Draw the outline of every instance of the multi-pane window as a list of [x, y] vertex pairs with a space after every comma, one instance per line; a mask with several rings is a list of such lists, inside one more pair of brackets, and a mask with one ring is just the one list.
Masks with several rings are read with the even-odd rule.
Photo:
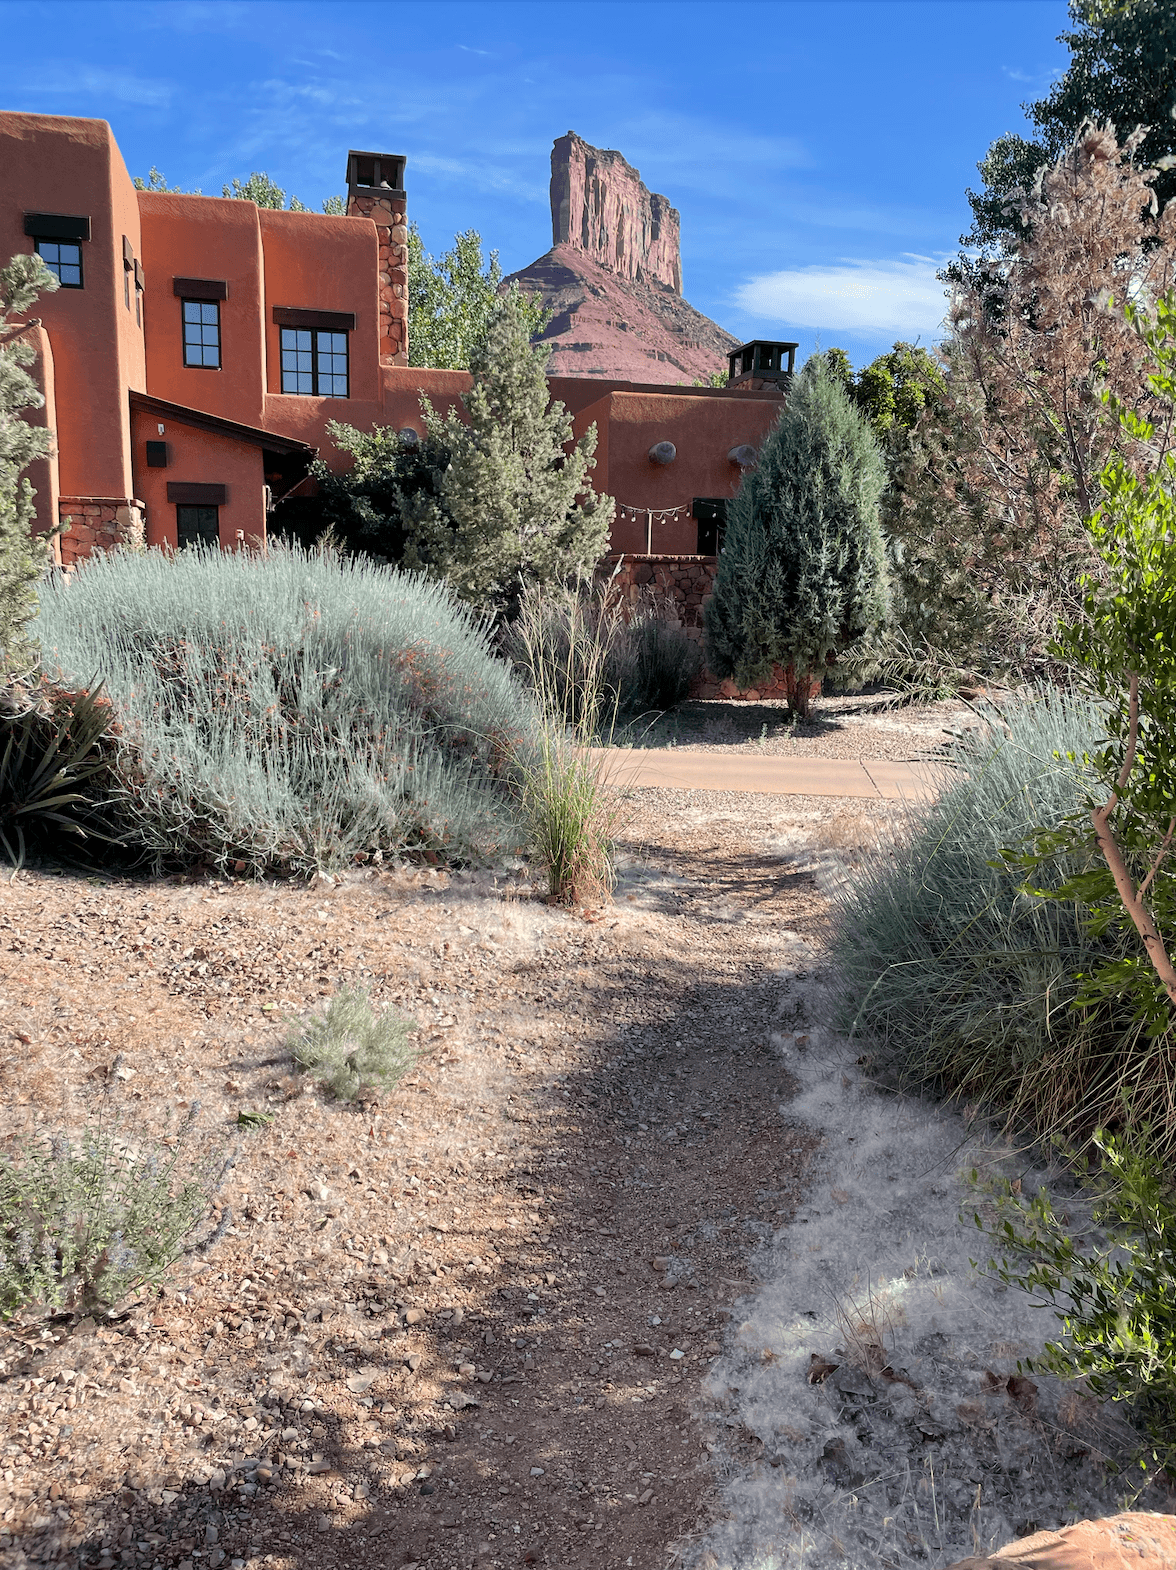
[[191, 367], [220, 368], [221, 359], [219, 302], [215, 301], [193, 300], [184, 299], [182, 303], [183, 327], [184, 365]]
[[218, 506], [198, 505], [177, 505], [177, 539], [179, 548], [191, 547], [201, 540], [210, 545], [219, 544], [219, 510]]
[[348, 345], [346, 332], [282, 327], [281, 335], [282, 392], [344, 398], [348, 398]]
[[83, 288], [81, 246], [76, 243], [37, 238], [34, 242], [37, 254], [41, 256], [48, 269], [56, 274], [63, 287]]

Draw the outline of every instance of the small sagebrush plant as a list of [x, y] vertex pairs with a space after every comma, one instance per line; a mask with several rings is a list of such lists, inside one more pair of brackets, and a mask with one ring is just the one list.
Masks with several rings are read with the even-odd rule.
[[291, 1032], [288, 1042], [297, 1067], [317, 1080], [339, 1100], [353, 1101], [362, 1090], [389, 1090], [416, 1059], [408, 1038], [418, 1029], [417, 1022], [390, 1009], [378, 1016], [374, 1015], [366, 989], [345, 989], [332, 998], [323, 1016], [315, 1016]]
[[1102, 1160], [1091, 1217], [1096, 1238], [1081, 1238], [1082, 1252], [1043, 1187], [1033, 1199], [1021, 1198], [1006, 1180], [981, 1180], [975, 1169], [969, 1174], [973, 1189], [989, 1201], [985, 1218], [973, 1211], [974, 1223], [1005, 1257], [988, 1260], [986, 1273], [1031, 1293], [1053, 1309], [1064, 1330], [1059, 1341], [1046, 1342], [1042, 1356], [1024, 1363], [1025, 1369], [1084, 1379], [1094, 1397], [1127, 1404], [1147, 1441], [1134, 1458], [1141, 1468], [1155, 1467], [1176, 1478], [1176, 1198], [1162, 1183], [1163, 1164], [1156, 1156], [1148, 1127], [1119, 1138], [1100, 1128], [1093, 1138]]
[[200, 1104], [195, 1102], [177, 1130], [160, 1138], [146, 1137], [114, 1116], [89, 1123], [76, 1138], [44, 1131], [13, 1141], [0, 1156], [0, 1318], [62, 1312], [79, 1316], [108, 1314], [143, 1289], [157, 1284], [182, 1253], [215, 1242], [232, 1214], [224, 1211], [219, 1229], [203, 1241], [193, 1241], [236, 1157], [193, 1137]]

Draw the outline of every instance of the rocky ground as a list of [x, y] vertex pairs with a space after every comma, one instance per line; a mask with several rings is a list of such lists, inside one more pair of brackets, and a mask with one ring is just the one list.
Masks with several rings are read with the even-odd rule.
[[[7, 884], [0, 930], [4, 1134], [39, 1126], [77, 1131], [109, 1096], [143, 1137], [199, 1099], [201, 1138], [239, 1144], [240, 1156], [220, 1203], [232, 1211], [222, 1242], [178, 1267], [163, 1292], [117, 1322], [7, 1330], [0, 1349], [3, 1503], [0, 1544], [10, 1565], [78, 1556], [84, 1565], [367, 1564], [372, 1556], [437, 1566], [578, 1562], [588, 1550], [603, 1565], [661, 1566], [671, 1545], [704, 1527], [717, 1499], [696, 1408], [699, 1381], [720, 1348], [752, 1247], [791, 1216], [816, 1139], [777, 1114], [792, 1085], [767, 1043], [777, 988], [748, 932], [820, 931], [826, 904], [811, 879], [764, 849], [764, 813], [849, 848], [876, 834], [882, 808], [695, 796], [685, 817], [675, 793], [641, 792], [624, 845], [615, 905], [587, 915], [545, 906], [514, 882], [407, 869], [375, 870], [311, 888], [135, 881], [105, 884], [26, 871]], [[423, 1053], [415, 1070], [377, 1106], [341, 1108], [295, 1077], [275, 1015], [298, 1020], [350, 982], [418, 1019]], [[239, 1127], [241, 1112], [272, 1115], [267, 1126]]]

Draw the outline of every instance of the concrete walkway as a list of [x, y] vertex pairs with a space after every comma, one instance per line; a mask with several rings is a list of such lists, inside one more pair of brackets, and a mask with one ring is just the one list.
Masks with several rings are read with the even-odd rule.
[[936, 795], [950, 775], [943, 766], [888, 760], [841, 760], [720, 752], [675, 747], [662, 749], [596, 749], [593, 756], [608, 760], [610, 781], [620, 786], [877, 799], [925, 799]]

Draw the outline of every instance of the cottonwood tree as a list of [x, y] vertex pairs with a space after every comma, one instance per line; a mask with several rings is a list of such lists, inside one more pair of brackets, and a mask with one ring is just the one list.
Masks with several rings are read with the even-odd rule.
[[1027, 220], [1018, 195], [1032, 188], [1039, 172], [1064, 154], [1087, 120], [1116, 125], [1124, 138], [1141, 127], [1147, 129], [1138, 146], [1138, 161], [1151, 166], [1170, 160], [1153, 184], [1161, 210], [1176, 193], [1176, 118], [1176, 10], [1169, 0], [1072, 0], [1068, 10], [1076, 29], [1058, 36], [1072, 52], [1069, 65], [1045, 98], [1022, 106], [1037, 130], [1033, 139], [1010, 133], [995, 140], [979, 166], [985, 189], [967, 193], [974, 215], [973, 230], [960, 241], [990, 254], [1005, 254], [1025, 237]]
[[[301, 212], [311, 212], [295, 195], [286, 204], [286, 192], [265, 173], [254, 171], [245, 181], [235, 178], [221, 187], [223, 198], [253, 201], [257, 205], [268, 209]], [[165, 176], [153, 165], [147, 178], [135, 177], [133, 183], [137, 189], [167, 194], [182, 194], [203, 195], [199, 188], [186, 193], [180, 186], [169, 186]], [[346, 216], [346, 200], [341, 194], [326, 198], [321, 205], [323, 215]]]
[[[417, 224], [410, 223], [408, 239], [408, 347], [411, 366], [468, 370], [485, 338], [500, 293], [503, 277], [497, 250], [491, 250], [488, 264], [483, 261], [481, 235], [473, 229], [455, 235], [453, 247], [436, 259], [425, 250]], [[519, 310], [531, 340], [542, 331], [551, 317], [540, 299], [520, 292]]]
[[[22, 254], [15, 256], [0, 273], [0, 674], [26, 673], [37, 657], [36, 645], [26, 640], [22, 629], [37, 613], [36, 587], [52, 559], [50, 535], [32, 536], [35, 491], [23, 472], [32, 462], [49, 454], [52, 440], [49, 430], [28, 424], [22, 411], [43, 407], [45, 400], [26, 368], [35, 358], [34, 350], [20, 336], [28, 322], [17, 319], [26, 316], [40, 294], [55, 292], [61, 285], [39, 256]], [[62, 532], [59, 524], [51, 533]]]
[[453, 410], [441, 417], [426, 395], [420, 400], [427, 439], [450, 454], [436, 498], [421, 492], [400, 497], [406, 536], [405, 565], [445, 576], [461, 598], [490, 613], [510, 618], [528, 581], [561, 585], [587, 578], [604, 553], [615, 510], [614, 499], [594, 493], [589, 477], [598, 436], [594, 422], [569, 450], [573, 421], [562, 402], [550, 401], [545, 369], [550, 349], [530, 344], [532, 315], [516, 284], [494, 300], [484, 337], [472, 356], [473, 386], [462, 398], [466, 420]]
[[886, 526], [907, 578], [902, 587], [925, 628], [950, 640], [952, 624], [967, 631], [979, 664], [1032, 677], [1052, 669], [1046, 649], [1059, 615], [1075, 614], [1081, 601], [1077, 578], [1098, 566], [1084, 521], [1098, 504], [1100, 473], [1114, 451], [1132, 468], [1144, 455], [1124, 428], [1105, 418], [1100, 396], [1105, 387], [1147, 416], [1151, 396], [1142, 372], [1146, 350], [1121, 313], [1106, 309], [1107, 297], [1128, 293], [1147, 306], [1172, 284], [1176, 267], [1176, 204], [1159, 213], [1153, 190], [1155, 172], [1136, 163], [1142, 132], [1120, 144], [1113, 126], [1087, 127], [1058, 160], [1040, 171], [1035, 188], [1020, 199], [1024, 238], [1009, 257], [982, 262], [974, 276], [954, 290], [949, 317], [952, 330], [940, 350], [945, 369], [943, 389], [893, 460]]
[[801, 716], [808, 714], [812, 683], [821, 677], [836, 652], [882, 628], [888, 611], [887, 569], [878, 509], [886, 483], [886, 469], [879, 442], [824, 357], [814, 357], [795, 380], [780, 419], [763, 443], [756, 468], [747, 475], [731, 507], [713, 594], [706, 611], [707, 658], [712, 671], [749, 689], [769, 683], [776, 664], [785, 670], [789, 708]]

